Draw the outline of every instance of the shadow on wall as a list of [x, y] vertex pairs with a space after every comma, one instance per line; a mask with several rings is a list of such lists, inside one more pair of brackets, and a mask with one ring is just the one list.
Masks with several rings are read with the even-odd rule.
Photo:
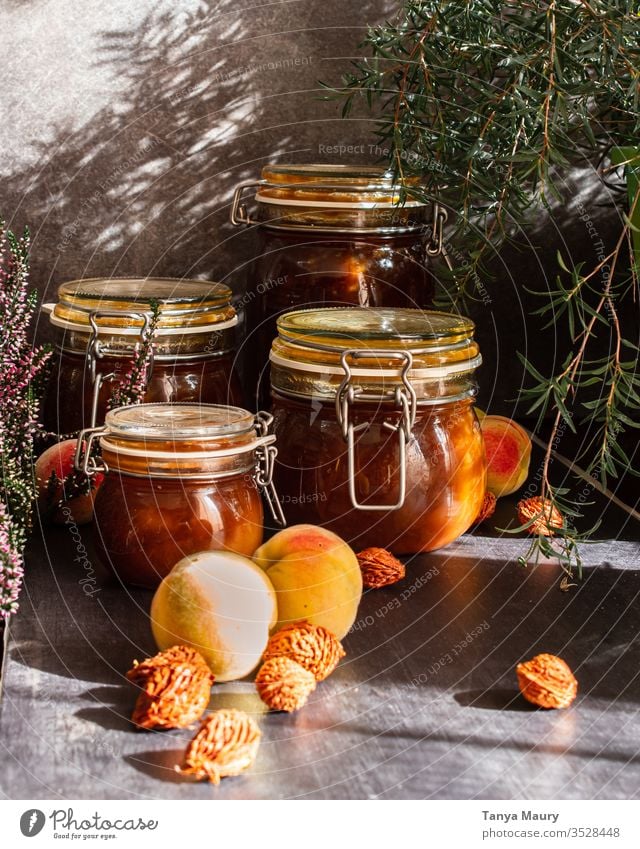
[[53, 140], [36, 142], [35, 165], [16, 170], [4, 180], [4, 205], [10, 226], [20, 229], [26, 221], [33, 231], [32, 278], [45, 298], [53, 298], [57, 284], [67, 279], [99, 275], [154, 274], [172, 276], [197, 276], [223, 280], [238, 288], [241, 281], [234, 269], [251, 254], [250, 234], [239, 234], [227, 224], [229, 198], [236, 183], [258, 175], [264, 161], [285, 154], [288, 159], [318, 159], [323, 143], [371, 133], [367, 121], [341, 122], [336, 104], [322, 102], [318, 79], [338, 79], [349, 58], [337, 63], [332, 58], [351, 53], [362, 36], [364, 22], [379, 19], [395, 4], [373, 1], [345, 11], [334, 1], [317, 8], [309, 1], [277, 3], [244, 11], [227, 0], [221, 3], [201, 3], [195, 11], [184, 11], [186, 3], [160, 4], [171, 10], [152, 13], [131, 29], [89, 32], [95, 41], [93, 74], [99, 79], [116, 78], [121, 93], [76, 130], [63, 118], [52, 128]]
[[[369, 116], [342, 121], [338, 104], [322, 101], [318, 79], [337, 82], [353, 57], [369, 23], [383, 20], [399, 8], [396, 0], [367, 0], [359, 4], [332, 0], [283, 0], [243, 9], [230, 0], [140, 0], [134, 5], [115, 0], [104, 10], [97, 0], [89, 0], [74, 17], [73, 43], [83, 42], [86, 82], [73, 65], [65, 69], [64, 39], [70, 30], [61, 10], [48, 30], [38, 3], [25, 4], [25, 11], [38, 16], [35, 39], [48, 39], [47, 60], [56, 49], [55, 61], [38, 79], [33, 97], [15, 101], [23, 113], [8, 113], [32, 154], [27, 164], [11, 166], [12, 150], [5, 150], [2, 210], [15, 230], [28, 223], [33, 232], [32, 279], [46, 299], [52, 300], [59, 282], [77, 277], [137, 274], [220, 279], [239, 291], [256, 246], [251, 233], [235, 230], [228, 224], [228, 206], [234, 185], [258, 175], [263, 164], [277, 157], [298, 161], [374, 162], [374, 120]], [[608, 202], [586, 167], [564, 189], [568, 201], [548, 215], [535, 215], [518, 246], [506, 248], [491, 262], [488, 298], [470, 305], [484, 357], [480, 405], [494, 412], [514, 416], [516, 398], [526, 378], [515, 352], [525, 352], [541, 371], [552, 374], [564, 357], [570, 341], [553, 326], [542, 333], [533, 312], [541, 303], [524, 289], [544, 292], [558, 272], [556, 254], [559, 248], [568, 259], [594, 264], [602, 245], [608, 246], [619, 231], [619, 217], [598, 204]], [[54, 120], [45, 134], [41, 119], [32, 144], [25, 128], [38, 110]], [[325, 149], [338, 143], [357, 146], [341, 157]], [[37, 332], [46, 338], [47, 322], [42, 320]], [[609, 339], [602, 333], [603, 354]], [[74, 5], [60, 0], [60, 10]]]

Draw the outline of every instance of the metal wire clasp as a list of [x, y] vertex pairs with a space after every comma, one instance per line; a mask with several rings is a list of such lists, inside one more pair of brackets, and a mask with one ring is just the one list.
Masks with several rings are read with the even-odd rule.
[[[413, 358], [411, 352], [365, 349], [343, 351], [341, 362], [345, 375], [336, 395], [336, 416], [347, 444], [349, 493], [352, 505], [357, 509], [371, 511], [394, 510], [403, 507], [406, 496], [406, 446], [411, 438], [417, 411], [416, 393], [408, 377], [408, 373], [412, 366]], [[398, 496], [396, 504], [364, 504], [357, 501], [356, 488], [355, 434], [367, 430], [372, 424], [371, 420], [356, 425], [351, 421], [350, 408], [354, 403], [367, 402], [386, 402], [393, 400], [395, 408], [401, 410], [401, 418], [397, 423], [385, 421], [383, 427], [398, 434], [398, 469], [399, 473]], [[402, 366], [399, 374], [402, 384], [386, 392], [365, 392], [363, 388], [354, 386], [352, 382], [353, 376], [349, 361], [373, 357], [402, 361]]]
[[234, 191], [230, 214], [230, 220], [233, 225], [238, 226], [248, 226], [260, 223], [259, 221], [252, 219], [243, 198], [244, 191], [251, 188], [258, 188], [267, 184], [267, 180], [260, 180], [256, 181], [250, 181], [239, 184]]
[[92, 455], [93, 442], [102, 435], [106, 433], [106, 426], [99, 427], [93, 427], [81, 430], [77, 441], [74, 459], [74, 465], [77, 471], [82, 473], [89, 478], [99, 473], [105, 473], [109, 470], [104, 460], [100, 466]]
[[[86, 354], [90, 378], [93, 385], [93, 392], [90, 422], [91, 428], [95, 428], [96, 424], [99, 394], [103, 381], [115, 378], [117, 373], [113, 372], [103, 375], [97, 368], [97, 361], [103, 357], [108, 352], [99, 338], [100, 328], [97, 322], [99, 318], [127, 318], [142, 321], [142, 326], [140, 332], [140, 340], [145, 336], [150, 324], [150, 314], [145, 312], [122, 312], [114, 310], [95, 310], [90, 313], [89, 317], [91, 332]], [[151, 375], [153, 368], [153, 347], [151, 347], [147, 375], [147, 380]]]
[[260, 410], [255, 417], [255, 427], [261, 443], [256, 450], [256, 461], [255, 476], [256, 482], [264, 494], [266, 500], [275, 522], [282, 527], [286, 527], [286, 520], [273, 479], [273, 475], [277, 453], [277, 449], [275, 445], [275, 435], [268, 433], [273, 420], [273, 416]]
[[430, 241], [427, 246], [426, 251], [429, 256], [437, 256], [441, 254], [446, 253], [443, 249], [444, 245], [444, 226], [448, 218], [447, 210], [435, 202], [433, 205], [433, 217]]

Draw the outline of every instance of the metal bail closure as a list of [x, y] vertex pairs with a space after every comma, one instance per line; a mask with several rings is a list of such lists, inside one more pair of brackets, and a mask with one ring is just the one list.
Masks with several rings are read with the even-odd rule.
[[[412, 354], [407, 351], [397, 351], [362, 349], [344, 351], [341, 358], [341, 364], [346, 374], [336, 394], [336, 415], [347, 444], [348, 464], [348, 480], [350, 499], [354, 508], [366, 511], [386, 511], [400, 509], [404, 504], [406, 496], [406, 446], [411, 438], [416, 416], [416, 393], [408, 377], [413, 360]], [[350, 408], [354, 403], [371, 402], [394, 402], [395, 407], [401, 411], [401, 420], [396, 424], [384, 421], [383, 427], [398, 434], [398, 468], [399, 472], [398, 497], [395, 504], [366, 504], [358, 502], [356, 490], [355, 434], [368, 429], [371, 425], [370, 421], [355, 425], [350, 419]], [[353, 376], [349, 362], [349, 358], [354, 360], [374, 357], [397, 360], [403, 362], [399, 375], [403, 385], [382, 393], [367, 392], [361, 387], [355, 387], [352, 383]]]
[[234, 191], [230, 214], [230, 221], [235, 226], [249, 226], [261, 223], [251, 218], [243, 197], [245, 190], [252, 188], [259, 188], [267, 184], [267, 180], [258, 180], [256, 181], [250, 181], [239, 184]]
[[427, 246], [427, 254], [434, 257], [447, 252], [444, 249], [444, 226], [448, 218], [447, 210], [442, 207], [438, 204], [434, 202], [433, 207], [433, 220], [430, 240]]
[[256, 456], [257, 460], [255, 472], [256, 482], [263, 493], [275, 522], [282, 527], [286, 526], [286, 520], [273, 479], [273, 474], [277, 452], [276, 446], [272, 444], [275, 440], [275, 436], [268, 433], [274, 417], [268, 413], [261, 411], [255, 415], [255, 425], [258, 436], [264, 441], [256, 450]]
[[[105, 354], [104, 346], [99, 338], [100, 329], [97, 322], [97, 318], [120, 318], [124, 317], [143, 321], [140, 333], [141, 340], [149, 328], [150, 320], [150, 314], [145, 312], [122, 312], [114, 310], [95, 310], [90, 313], [89, 317], [91, 332], [86, 354], [90, 378], [93, 385], [93, 393], [90, 418], [91, 428], [95, 428], [96, 424], [99, 393], [104, 380], [110, 380], [116, 377], [116, 373], [112, 372], [105, 375], [97, 371], [97, 360], [102, 358]], [[151, 347], [147, 379], [151, 376], [153, 368], [153, 347]]]
[[92, 454], [93, 445], [96, 439], [105, 434], [108, 429], [104, 426], [82, 429], [77, 440], [74, 462], [75, 469], [89, 478], [99, 473], [104, 473], [108, 472], [108, 468], [104, 460], [100, 466]]

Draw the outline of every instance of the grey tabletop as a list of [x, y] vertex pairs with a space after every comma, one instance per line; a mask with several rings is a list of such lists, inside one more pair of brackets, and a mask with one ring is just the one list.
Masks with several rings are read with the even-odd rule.
[[[123, 678], [133, 660], [155, 653], [148, 622], [150, 592], [127, 590], [103, 572], [93, 560], [88, 531], [81, 529], [81, 538], [62, 527], [35, 541], [27, 555], [28, 575], [20, 609], [6, 638], [0, 717], [0, 745], [4, 752], [0, 792], [7, 799], [140, 798], [144, 799], [269, 798], [638, 798], [640, 794], [640, 580], [638, 543], [605, 540], [586, 547], [584, 581], [564, 593], [559, 587], [561, 568], [552, 562], [525, 569], [515, 563], [523, 540], [467, 535], [445, 550], [413, 559], [401, 584], [365, 593], [355, 627], [344, 641], [348, 654], [335, 673], [318, 687], [305, 708], [293, 715], [266, 712], [250, 680], [213, 686], [210, 708], [237, 706], [256, 716], [263, 733], [258, 759], [249, 773], [215, 787], [181, 778], [174, 770], [193, 731], [137, 732], [129, 722], [136, 691]], [[579, 699], [566, 711], [542, 711], [527, 704], [517, 693], [514, 665], [543, 650], [560, 655], [573, 667], [580, 684]], [[87, 545], [87, 558], [78, 555], [79, 545]]]

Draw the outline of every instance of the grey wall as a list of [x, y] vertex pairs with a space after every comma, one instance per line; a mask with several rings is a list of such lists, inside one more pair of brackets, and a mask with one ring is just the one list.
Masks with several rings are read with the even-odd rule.
[[[340, 161], [372, 161], [373, 122], [369, 119], [342, 121], [336, 103], [323, 102], [318, 80], [337, 82], [365, 33], [367, 25], [391, 16], [400, 4], [385, 0], [290, 0], [260, 3], [190, 0], [3, 0], [1, 34], [3, 63], [0, 132], [1, 211], [15, 229], [28, 222], [33, 232], [32, 279], [50, 300], [58, 283], [70, 278], [108, 274], [190, 275], [223, 280], [240, 290], [254, 248], [250, 235], [234, 231], [227, 222], [230, 193], [235, 183], [258, 174], [262, 165], [274, 158], [311, 161], [332, 159], [323, 148], [338, 143], [364, 146]], [[508, 249], [493, 262], [488, 303], [472, 306], [485, 356], [482, 403], [509, 414], [523, 376], [514, 349], [525, 350], [543, 368], [554, 369], [569, 341], [552, 330], [542, 334], [525, 287], [544, 291], [547, 278], [557, 273], [555, 258], [558, 247], [578, 260], [596, 260], [594, 232], [577, 216], [587, 208], [599, 236], [609, 243], [618, 225], [605, 193], [596, 189], [587, 165], [565, 187], [566, 199], [551, 216], [538, 214], [518, 241], [524, 250]]]
[[28, 222], [33, 232], [33, 280], [50, 298], [57, 283], [69, 278], [106, 274], [194, 275], [221, 279], [239, 287], [251, 242], [227, 225], [229, 195], [235, 183], [258, 174], [263, 164], [276, 156], [317, 161], [325, 144], [370, 140], [367, 122], [342, 122], [336, 104], [323, 102], [318, 80], [337, 81], [364, 34], [366, 21], [379, 21], [397, 5], [379, 0], [356, 2], [297, 0], [259, 3], [131, 0], [26, 0], [4, 0], [2, 16], [4, 116], [0, 123], [2, 197], [0, 210], [15, 229]]

